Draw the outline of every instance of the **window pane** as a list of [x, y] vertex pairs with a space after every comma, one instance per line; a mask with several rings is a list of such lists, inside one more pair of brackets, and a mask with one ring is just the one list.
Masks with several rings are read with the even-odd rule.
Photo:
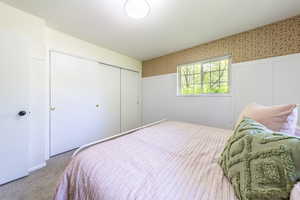
[[223, 83], [222, 82], [219, 89], [219, 93], [228, 93], [229, 91], [229, 83], [227, 82]]
[[179, 70], [181, 74], [184, 74], [185, 70], [185, 66], [181, 66], [180, 68], [179, 66]]
[[183, 74], [181, 77], [181, 85], [184, 87], [190, 87], [193, 83], [193, 75]]
[[178, 73], [180, 84], [178, 84], [181, 95], [192, 95], [209, 94], [224, 93], [228, 93], [230, 88], [229, 87], [229, 59], [218, 60], [220, 61], [207, 62], [203, 64], [201, 63], [195, 63], [184, 65], [178, 67]]
[[220, 72], [221, 81], [228, 81], [228, 71], [226, 70], [224, 70]]
[[211, 82], [214, 84], [219, 82], [220, 80], [220, 76], [219, 71], [213, 71], [215, 72], [211, 72]]
[[211, 71], [215, 71], [219, 70], [219, 63], [221, 62], [217, 61], [219, 62], [212, 62], [211, 65]]
[[182, 74], [184, 74], [185, 70], [185, 66], [180, 66], [179, 68], [179, 72]]
[[194, 84], [196, 85], [200, 85], [201, 83], [201, 74], [195, 74], [194, 77]]
[[196, 96], [197, 95], [202, 94], [202, 90], [201, 85], [195, 85], [195, 89], [194, 87], [195, 91]]
[[194, 75], [184, 74], [182, 74], [181, 77], [181, 92], [184, 96], [185, 95], [193, 94], [194, 87], [193, 86], [194, 83], [192, 82], [194, 81], [193, 78]]
[[203, 72], [203, 82], [206, 83], [210, 83], [210, 72]]
[[186, 85], [186, 80], [184, 75], [181, 75], [181, 87], [185, 87]]
[[184, 65], [186, 66], [182, 66], [181, 69], [181, 73], [184, 74], [193, 74], [193, 65]]
[[184, 66], [180, 66], [179, 68], [178, 66], [178, 72], [181, 74], [183, 74], [184, 70], [183, 71]]
[[189, 87], [190, 88], [182, 88], [182, 95], [192, 95], [194, 91], [193, 88]]
[[210, 67], [210, 63], [206, 63], [204, 64], [203, 65], [203, 72], [207, 72], [211, 71]]
[[196, 64], [194, 67], [194, 73], [196, 74], [200, 74], [201, 72], [201, 64]]
[[203, 92], [202, 90], [203, 94], [211, 93], [210, 92], [210, 84], [203, 84]]
[[228, 62], [227, 58], [226, 60], [224, 60], [220, 61], [220, 70], [227, 70]]

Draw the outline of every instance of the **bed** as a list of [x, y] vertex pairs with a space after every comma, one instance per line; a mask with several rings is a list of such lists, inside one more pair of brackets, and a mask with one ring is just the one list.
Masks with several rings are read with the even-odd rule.
[[[181, 122], [171, 121], [165, 121], [153, 126], [141, 129], [125, 136], [94, 145], [81, 151], [72, 159], [61, 178], [54, 199], [59, 200], [127, 200], [135, 199], [140, 200], [191, 200], [195, 199], [210, 200], [236, 200], [233, 189], [228, 181], [223, 175], [222, 170], [217, 163], [218, 158], [228, 138], [232, 134], [232, 130], [227, 130]], [[291, 195], [291, 200], [299, 199], [300, 193], [300, 185], [297, 184]]]

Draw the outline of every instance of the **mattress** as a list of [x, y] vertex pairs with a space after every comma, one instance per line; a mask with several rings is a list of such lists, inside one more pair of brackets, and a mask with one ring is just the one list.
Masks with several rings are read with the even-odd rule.
[[[217, 163], [218, 158], [228, 138], [232, 133], [232, 131], [187, 123], [172, 121], [167, 121], [154, 126], [142, 129], [131, 134], [90, 147], [81, 152], [72, 159], [61, 178], [54, 199], [59, 200], [170, 200], [236, 200], [233, 189]], [[300, 193], [300, 186], [296, 186], [292, 194], [291, 200], [296, 200]]]

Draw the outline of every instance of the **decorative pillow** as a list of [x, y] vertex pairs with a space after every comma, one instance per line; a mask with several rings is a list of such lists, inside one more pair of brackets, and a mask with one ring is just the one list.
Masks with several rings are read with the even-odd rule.
[[297, 126], [295, 131], [295, 135], [299, 137], [300, 137], [300, 127], [298, 126]]
[[300, 183], [297, 183], [294, 187], [291, 193], [291, 195], [290, 200], [295, 200], [299, 199], [300, 195]]
[[291, 135], [295, 135], [295, 132], [298, 119], [298, 111], [297, 106], [298, 105], [294, 104], [271, 106], [270, 107], [261, 105], [254, 103], [252, 103], [245, 107], [243, 111], [241, 113], [238, 121], [237, 122], [236, 126], [239, 124], [244, 117], [248, 117], [264, 125], [268, 128], [274, 131], [287, 133], [287, 134]]
[[272, 131], [261, 124], [249, 118], [244, 118], [244, 120], [239, 124], [231, 137], [228, 141], [224, 150], [219, 160], [219, 163], [223, 170], [225, 175], [229, 180], [233, 186], [237, 197], [241, 200], [288, 200], [292, 189], [294, 185], [300, 178], [300, 138], [291, 136], [281, 133]]
[[298, 120], [298, 109], [297, 104], [296, 106], [289, 115], [288, 114], [287, 120], [283, 125], [279, 131], [282, 132], [286, 133], [290, 135], [296, 135], [297, 124]]

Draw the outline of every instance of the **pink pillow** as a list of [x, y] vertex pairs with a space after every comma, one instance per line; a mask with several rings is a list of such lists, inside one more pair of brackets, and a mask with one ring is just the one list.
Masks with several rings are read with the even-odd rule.
[[298, 115], [298, 111], [297, 106], [298, 105], [294, 104], [271, 106], [270, 107], [261, 105], [254, 103], [252, 103], [245, 107], [243, 111], [241, 113], [238, 121], [236, 125], [237, 126], [244, 117], [248, 117], [264, 125], [268, 128], [274, 131], [287, 133], [287, 134], [291, 135], [295, 135], [296, 127], [297, 127]]

